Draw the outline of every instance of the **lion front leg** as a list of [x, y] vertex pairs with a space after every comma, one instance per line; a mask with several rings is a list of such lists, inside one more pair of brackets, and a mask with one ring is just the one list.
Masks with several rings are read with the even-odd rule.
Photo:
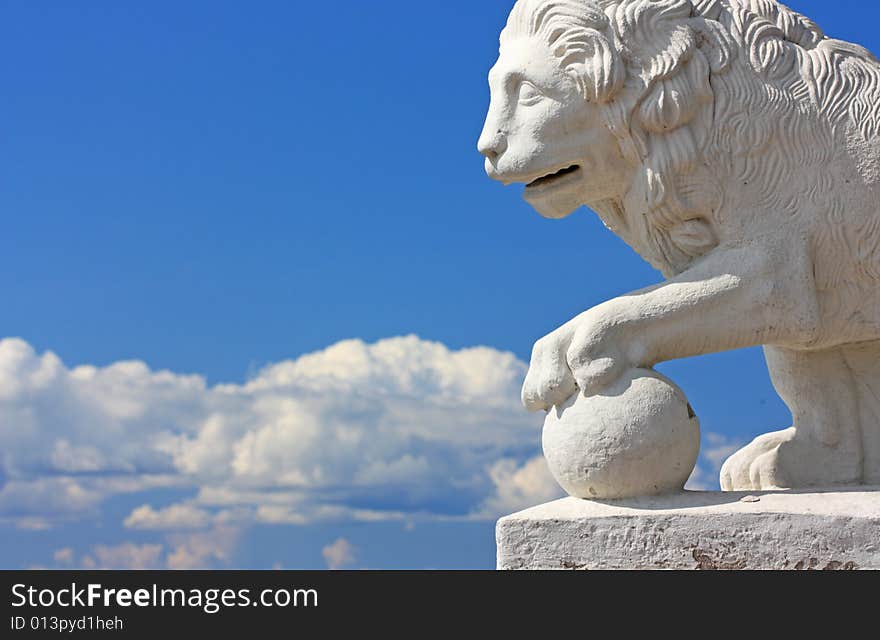
[[522, 393], [523, 402], [529, 410], [547, 409], [564, 401], [579, 389], [588, 394], [596, 392], [631, 367], [648, 367], [662, 361], [761, 344], [807, 344], [816, 334], [818, 315], [811, 265], [806, 251], [796, 251], [781, 241], [777, 244], [767, 242], [732, 248], [719, 247], [693, 264], [688, 270], [662, 284], [613, 299], [583, 313], [536, 343]]

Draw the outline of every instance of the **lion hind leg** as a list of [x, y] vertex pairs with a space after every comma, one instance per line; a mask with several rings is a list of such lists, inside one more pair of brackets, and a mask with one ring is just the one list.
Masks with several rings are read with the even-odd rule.
[[845, 346], [842, 351], [854, 379], [859, 408], [859, 424], [862, 441], [863, 457], [863, 483], [880, 485], [880, 341]]
[[794, 421], [792, 428], [762, 436], [733, 455], [722, 467], [721, 478], [722, 488], [726, 490], [757, 490], [859, 484], [863, 478], [862, 422], [856, 374], [840, 348], [811, 352], [766, 346], [765, 352], [774, 386], [791, 411]]

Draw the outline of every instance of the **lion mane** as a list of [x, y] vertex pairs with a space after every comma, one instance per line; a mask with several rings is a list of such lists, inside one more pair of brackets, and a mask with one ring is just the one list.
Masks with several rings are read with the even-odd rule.
[[[798, 216], [806, 203], [825, 211], [816, 242], [837, 243], [844, 254], [867, 256], [853, 267], [862, 273], [838, 273], [832, 264], [816, 277], [819, 288], [829, 288], [850, 277], [880, 278], [876, 249], [880, 246], [880, 215], [852, 224], [849, 233], [840, 232], [846, 210], [824, 168], [833, 157], [836, 137], [857, 135], [867, 145], [880, 135], [880, 65], [870, 52], [856, 45], [827, 37], [814, 22], [773, 0], [521, 0], [513, 10], [501, 40], [522, 35], [541, 37], [577, 84], [584, 99], [601, 106], [605, 123], [617, 138], [624, 156], [639, 169], [624, 200], [589, 203], [605, 223], [667, 277], [685, 270], [693, 261], [718, 245], [719, 218], [741, 208], [773, 210], [784, 216]], [[880, 182], [877, 165], [862, 167], [866, 182]], [[741, 201], [730, 185], [747, 184], [750, 201]]]

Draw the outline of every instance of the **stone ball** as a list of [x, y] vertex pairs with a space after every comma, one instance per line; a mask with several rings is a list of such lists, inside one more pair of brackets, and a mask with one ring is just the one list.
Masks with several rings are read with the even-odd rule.
[[588, 396], [579, 391], [565, 403], [550, 410], [544, 424], [542, 441], [544, 454], [551, 472], [561, 487], [574, 497], [589, 499], [610, 499], [654, 495], [681, 490], [695, 467], [700, 446], [699, 422], [682, 391], [668, 379], [652, 370], [633, 369], [597, 394]]

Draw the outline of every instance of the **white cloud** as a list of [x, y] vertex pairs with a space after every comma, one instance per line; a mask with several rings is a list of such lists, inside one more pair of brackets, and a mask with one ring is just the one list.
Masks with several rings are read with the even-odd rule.
[[82, 482], [75, 478], [51, 476], [10, 480], [0, 491], [0, 513], [5, 518], [37, 519], [44, 518], [68, 518], [92, 512], [101, 502], [103, 494], [92, 487], [90, 482]]
[[[68, 367], [52, 353], [39, 354], [21, 339], [0, 340], [0, 520], [24, 526], [45, 526], [55, 521], [93, 516], [107, 497], [164, 486], [195, 492], [194, 498], [161, 509], [144, 503], [124, 520], [130, 528], [178, 530], [253, 523], [304, 523], [320, 520], [404, 520], [413, 514], [420, 518], [491, 517], [494, 510], [549, 494], [530, 461], [539, 448], [541, 416], [528, 414], [520, 407], [519, 388], [527, 367], [511, 354], [484, 347], [455, 351], [410, 335], [367, 344], [357, 340], [344, 341], [318, 352], [266, 367], [245, 384], [207, 385], [201, 376], [154, 371], [141, 362], [119, 362], [106, 367]], [[186, 549], [176, 554], [181, 565], [201, 556]]]
[[240, 531], [233, 527], [218, 527], [211, 531], [183, 534], [173, 534], [169, 536], [171, 547], [168, 553], [166, 561], [167, 568], [175, 570], [190, 569], [204, 569], [213, 567], [216, 562], [228, 563], [240, 535]]
[[430, 463], [425, 456], [414, 457], [409, 454], [405, 454], [401, 457], [391, 461], [377, 460], [368, 464], [357, 472], [354, 477], [354, 482], [359, 485], [369, 486], [387, 484], [391, 485], [417, 481], [430, 475]]
[[699, 462], [695, 467], [685, 485], [685, 490], [698, 491], [710, 491], [714, 490], [713, 483], [714, 479], [709, 471], [706, 470]]
[[344, 538], [340, 538], [322, 549], [322, 554], [329, 569], [334, 570], [341, 569], [352, 566], [356, 561], [356, 548], [349, 541]]
[[565, 494], [553, 478], [543, 456], [537, 456], [520, 465], [516, 460], [503, 459], [491, 465], [488, 470], [495, 489], [478, 512], [478, 516], [494, 517], [519, 511], [525, 508], [563, 497]]
[[701, 453], [701, 457], [711, 466], [712, 470], [716, 475], [720, 473], [720, 470], [723, 464], [730, 456], [741, 448], [747, 443], [744, 440], [731, 438], [716, 433], [709, 432], [702, 435], [704, 443]]
[[160, 544], [147, 544], [139, 545], [127, 542], [113, 546], [105, 545], [97, 545], [92, 548], [92, 554], [84, 557], [81, 562], [84, 568], [91, 569], [134, 569], [139, 570], [161, 568], [161, 558], [164, 546]]
[[38, 354], [23, 340], [5, 339], [0, 342], [0, 462], [8, 479], [40, 475], [103, 473], [138, 475], [176, 472], [167, 456], [156, 445], [166, 432], [185, 433], [198, 430], [206, 394], [204, 381], [196, 376], [180, 376], [166, 372], [151, 372], [143, 363], [121, 362], [102, 369], [86, 366], [69, 369], [52, 353]]
[[204, 510], [189, 504], [176, 504], [163, 509], [155, 510], [149, 505], [143, 505], [133, 510], [123, 523], [126, 527], [136, 529], [153, 529], [166, 530], [197, 529], [206, 527], [212, 522], [212, 516]]
[[701, 436], [702, 442], [699, 460], [693, 472], [686, 485], [685, 489], [707, 491], [720, 489], [719, 475], [721, 467], [728, 457], [744, 446], [745, 442], [712, 432], [704, 432]]
[[65, 440], [61, 439], [56, 441], [50, 458], [52, 467], [58, 471], [74, 473], [85, 472], [97, 472], [105, 469], [107, 465], [102, 454], [97, 448], [90, 446], [75, 447]]
[[67, 547], [54, 551], [53, 558], [55, 562], [61, 565], [71, 565], [74, 561], [74, 550], [69, 547]]
[[48, 529], [60, 521], [70, 521], [97, 516], [102, 500], [109, 496], [134, 493], [155, 488], [164, 488], [180, 485], [180, 477], [144, 474], [137, 476], [50, 475], [42, 476], [32, 474], [19, 478], [10, 479], [0, 490], [0, 524], [8, 524], [21, 529]]
[[141, 544], [129, 542], [95, 545], [77, 561], [74, 549], [67, 547], [55, 551], [53, 555], [56, 567], [78, 566], [87, 569], [173, 569], [211, 569], [221, 565], [228, 565], [241, 533], [240, 529], [232, 526], [221, 525], [208, 530], [194, 532], [166, 534], [164, 542]]
[[[154, 371], [141, 362], [119, 362], [106, 367], [68, 367], [53, 353], [38, 354], [21, 339], [0, 340], [0, 523], [30, 529], [46, 528], [59, 521], [94, 517], [107, 497], [170, 487], [191, 492], [194, 497], [162, 508], [146, 503], [133, 510], [124, 521], [126, 527], [143, 530], [194, 531], [186, 538], [178, 536], [167, 551], [167, 565], [195, 566], [217, 561], [229, 551], [211, 551], [196, 534], [207, 530], [230, 530], [250, 524], [305, 524], [317, 521], [362, 521], [473, 518], [491, 519], [562, 495], [539, 453], [541, 415], [529, 415], [520, 407], [519, 388], [527, 366], [511, 354], [484, 347], [455, 351], [410, 335], [367, 344], [357, 340], [343, 341], [324, 350], [266, 367], [246, 383], [208, 386], [201, 376]], [[700, 463], [687, 487], [716, 488], [719, 465], [742, 444], [716, 434], [704, 433]], [[89, 558], [98, 566], [102, 555], [95, 550]]]

